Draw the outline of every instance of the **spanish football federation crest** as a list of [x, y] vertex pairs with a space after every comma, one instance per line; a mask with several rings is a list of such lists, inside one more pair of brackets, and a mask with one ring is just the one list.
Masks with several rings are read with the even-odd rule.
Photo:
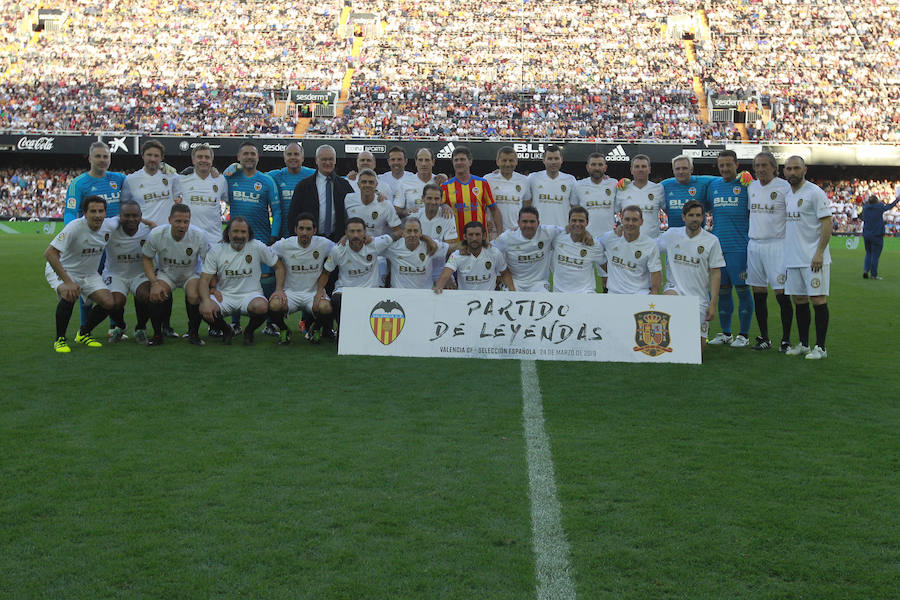
[[669, 324], [671, 316], [660, 311], [649, 310], [633, 314], [636, 322], [635, 339], [636, 346], [632, 350], [636, 352], [642, 352], [651, 357], [656, 357], [665, 352], [673, 352], [669, 346], [670, 340]]
[[405, 322], [405, 314], [404, 310], [400, 304], [393, 300], [384, 300], [375, 305], [370, 314], [370, 326], [373, 333], [378, 340], [384, 345], [389, 345], [398, 337], [402, 330]]

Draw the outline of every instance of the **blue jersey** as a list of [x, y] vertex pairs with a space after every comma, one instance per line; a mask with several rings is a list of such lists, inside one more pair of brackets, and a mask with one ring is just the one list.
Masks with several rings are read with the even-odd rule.
[[696, 200], [703, 204], [705, 213], [710, 210], [707, 195], [707, 189], [710, 182], [717, 177], [705, 175], [691, 175], [688, 184], [681, 184], [674, 177], [663, 180], [661, 183], [665, 192], [665, 210], [668, 220], [668, 227], [684, 227], [682, 211], [684, 204], [691, 200]]
[[[280, 232], [282, 218], [280, 196], [277, 185], [273, 179], [264, 173], [258, 171], [251, 177], [245, 176], [241, 170], [227, 178], [230, 213], [231, 217], [240, 216], [246, 218], [252, 227], [255, 238], [268, 245], [272, 236], [272, 231]], [[272, 219], [270, 223], [270, 210]]]
[[289, 215], [293, 193], [298, 183], [302, 180], [314, 174], [317, 170], [302, 165], [299, 173], [295, 174], [290, 173], [287, 167], [267, 172], [267, 173], [275, 182], [280, 193], [281, 221], [281, 231], [279, 232], [273, 228], [278, 235], [275, 237], [287, 238], [293, 236], [294, 232], [289, 230]]
[[712, 206], [713, 224], [713, 234], [719, 238], [723, 253], [736, 252], [746, 252], [749, 241], [749, 221], [750, 215], [748, 189], [736, 178], [727, 182], [720, 177], [715, 177], [709, 184], [707, 194], [708, 203]]
[[101, 178], [96, 178], [85, 172], [73, 179], [67, 188], [66, 199], [66, 207], [64, 213], [64, 220], [66, 224], [82, 216], [82, 201], [86, 196], [97, 195], [103, 197], [107, 203], [107, 211], [105, 215], [109, 218], [119, 215], [120, 209], [119, 201], [125, 178], [125, 174], [108, 172]]

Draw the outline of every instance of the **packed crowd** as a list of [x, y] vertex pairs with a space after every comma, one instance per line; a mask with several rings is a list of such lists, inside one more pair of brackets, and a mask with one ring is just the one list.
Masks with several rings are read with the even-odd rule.
[[[352, 58], [353, 28], [339, 36], [340, 4], [298, 4], [284, 0], [223, 6], [210, 0], [189, 0], [161, 4], [153, 0], [61, 0], [53, 5], [69, 15], [65, 29], [41, 33], [32, 44], [28, 18], [38, 4], [32, 1], [5, 3], [0, 13], [0, 77], [0, 130], [95, 130], [188, 133], [290, 133], [297, 125], [290, 117], [274, 117], [273, 90], [302, 89], [338, 90], [349, 67], [354, 69], [349, 98], [339, 117], [315, 117], [308, 131], [312, 135], [558, 138], [712, 141], [741, 137], [732, 123], [706, 123], [701, 117], [691, 78], [700, 76], [708, 92], [758, 97], [766, 106], [746, 124], [752, 140], [857, 141], [900, 142], [900, 79], [897, 56], [900, 43], [900, 4], [859, 0], [801, 2], [701, 0], [592, 0], [559, 0], [513, 3], [495, 0], [450, 9], [435, 0], [353, 0], [353, 12], [378, 15], [377, 35], [363, 36], [360, 57]], [[697, 15], [705, 12], [712, 40], [696, 42], [697, 62], [691, 62], [681, 40], [666, 35], [668, 16]]]
[[[65, 194], [69, 182], [80, 173], [79, 169], [18, 169], [0, 169], [0, 220], [37, 220], [61, 219], [65, 208]], [[839, 233], [858, 233], [863, 225], [859, 215], [865, 201], [873, 194], [888, 204], [892, 201], [900, 181], [884, 179], [873, 180], [861, 179], [839, 180], [824, 180], [810, 179], [824, 190], [831, 201], [834, 214], [834, 232]], [[884, 214], [886, 234], [900, 236], [900, 205]], [[227, 206], [222, 206], [223, 219], [227, 219], [228, 212]], [[661, 223], [665, 229], [666, 219], [662, 213]]]
[[898, 73], [897, 49], [900, 44], [900, 9], [896, 2], [877, 4], [855, 0], [833, 3], [785, 3], [775, 0], [762, 0], [751, 3], [738, 3], [715, 0], [707, 8], [713, 41], [699, 46], [698, 57], [707, 89], [717, 93], [732, 93], [765, 97], [772, 107], [766, 118], [748, 124], [753, 139], [896, 142], [900, 141], [900, 77]]

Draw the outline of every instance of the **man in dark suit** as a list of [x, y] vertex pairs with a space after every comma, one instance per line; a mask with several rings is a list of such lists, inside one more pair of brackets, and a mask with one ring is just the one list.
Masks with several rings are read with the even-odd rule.
[[354, 191], [348, 181], [335, 173], [336, 153], [334, 148], [328, 144], [317, 147], [315, 158], [317, 168], [315, 173], [299, 182], [294, 190], [288, 220], [291, 231], [296, 225], [297, 216], [305, 212], [311, 213], [317, 219], [318, 233], [337, 242], [344, 234], [347, 219], [344, 200], [346, 195]]

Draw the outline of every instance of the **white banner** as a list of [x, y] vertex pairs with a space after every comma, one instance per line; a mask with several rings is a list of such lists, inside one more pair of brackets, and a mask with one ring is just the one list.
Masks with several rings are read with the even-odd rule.
[[369, 288], [346, 288], [343, 293], [338, 354], [426, 357], [469, 357], [512, 359], [636, 362], [701, 363], [699, 305], [696, 297], [619, 295], [583, 295], [542, 293], [446, 291], [438, 296], [429, 290]]

